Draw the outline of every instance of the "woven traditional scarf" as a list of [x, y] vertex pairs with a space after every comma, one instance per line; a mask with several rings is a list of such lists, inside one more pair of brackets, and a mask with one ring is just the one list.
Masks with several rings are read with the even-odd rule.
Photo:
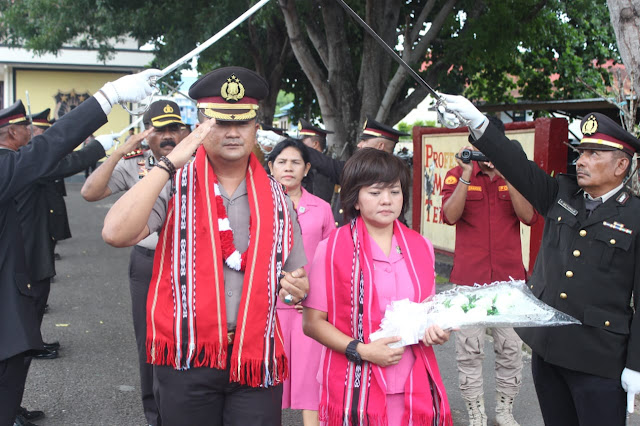
[[[159, 237], [147, 305], [147, 359], [150, 364], [170, 365], [177, 369], [196, 367], [226, 368], [228, 344], [222, 254], [214, 188], [215, 176], [204, 149], [200, 147], [193, 162], [177, 171], [175, 178], [175, 194], [168, 203], [167, 216]], [[255, 156], [251, 154], [246, 176], [246, 182], [250, 208], [250, 242], [247, 252], [247, 261], [230, 368], [230, 381], [255, 387], [276, 385], [286, 379], [287, 363], [275, 310], [279, 275], [293, 244], [292, 224], [283, 187], [267, 175]]]
[[[349, 224], [338, 229], [329, 238], [326, 261], [328, 321], [345, 334], [369, 344], [369, 334], [378, 329], [381, 319], [376, 288], [373, 282], [373, 264], [368, 234], [362, 218], [358, 217]], [[323, 382], [319, 413], [320, 419], [330, 425], [387, 425], [385, 381], [382, 367], [366, 362], [359, 366], [347, 360], [344, 354], [327, 349], [323, 370]], [[452, 419], [444, 386], [441, 379], [433, 349], [421, 343], [405, 348], [414, 352], [415, 362], [405, 385], [405, 408], [402, 425], [419, 425], [444, 426], [452, 425]], [[396, 219], [393, 230], [413, 281], [405, 285], [413, 285], [417, 301], [428, 297], [434, 284], [433, 259], [423, 236], [405, 227]]]

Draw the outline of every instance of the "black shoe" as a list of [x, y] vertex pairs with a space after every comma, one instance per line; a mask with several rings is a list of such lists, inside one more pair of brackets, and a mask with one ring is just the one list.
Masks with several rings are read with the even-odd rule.
[[25, 419], [30, 421], [31, 420], [35, 420], [41, 418], [45, 416], [45, 412], [37, 410], [30, 411], [23, 407], [19, 407], [18, 415], [23, 417]]
[[54, 350], [43, 349], [43, 350], [36, 351], [36, 352], [33, 356], [34, 359], [56, 359], [58, 356], [58, 351]]
[[32, 423], [21, 415], [19, 414], [18, 414], [14, 422], [14, 425], [12, 426], [39, 426], [33, 423]]
[[50, 343], [44, 343], [44, 348], [47, 350], [53, 350], [57, 351], [60, 347], [60, 343], [57, 341]]

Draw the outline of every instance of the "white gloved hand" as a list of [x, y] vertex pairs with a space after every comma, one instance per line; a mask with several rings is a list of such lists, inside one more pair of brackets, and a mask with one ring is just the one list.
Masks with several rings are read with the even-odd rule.
[[101, 89], [104, 94], [112, 106], [116, 104], [127, 102], [138, 102], [144, 99], [148, 96], [152, 94], [155, 88], [155, 84], [151, 80], [152, 77], [160, 77], [163, 73], [157, 69], [148, 69], [139, 73], [122, 77], [115, 81], [106, 83]]
[[108, 135], [100, 135], [95, 138], [103, 147], [105, 151], [107, 151], [113, 146], [114, 142], [118, 137], [118, 135], [116, 134], [110, 134]]
[[263, 148], [269, 147], [273, 148], [279, 142], [286, 139], [286, 137], [280, 135], [272, 131], [259, 129], [256, 136], [257, 141]]
[[634, 412], [634, 403], [635, 395], [640, 392], [640, 372], [626, 368], [622, 371], [621, 380], [621, 384], [623, 388], [627, 393], [627, 410], [630, 414]]
[[[440, 96], [446, 101], [446, 110], [457, 112], [461, 117], [469, 122], [469, 126], [474, 129], [478, 128], [482, 125], [486, 118], [469, 100], [462, 96], [442, 94]], [[446, 112], [444, 117], [448, 119], [450, 118]]]

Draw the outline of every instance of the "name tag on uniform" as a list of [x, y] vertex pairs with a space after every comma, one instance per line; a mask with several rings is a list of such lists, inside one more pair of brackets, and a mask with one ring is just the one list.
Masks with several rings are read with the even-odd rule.
[[468, 187], [468, 191], [475, 191], [480, 192], [482, 191], [482, 187], [480, 186], [475, 186], [471, 185], [469, 186]]
[[502, 192], [507, 191], [508, 191], [508, 186], [506, 185], [502, 185], [498, 187], [498, 191]]
[[575, 216], [578, 214], [578, 210], [574, 208], [562, 199], [558, 199], [557, 203], [574, 216]]

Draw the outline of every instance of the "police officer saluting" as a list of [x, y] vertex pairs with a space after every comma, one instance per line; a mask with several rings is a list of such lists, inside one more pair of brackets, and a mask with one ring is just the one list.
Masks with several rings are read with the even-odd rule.
[[[147, 130], [143, 133], [132, 136], [89, 176], [81, 191], [82, 196], [88, 201], [97, 201], [115, 193], [129, 190], [148, 173], [161, 157], [170, 153], [177, 144], [181, 142], [185, 134], [182, 130], [185, 126], [181, 118], [178, 105], [172, 101], [161, 100], [153, 103], [143, 117], [143, 122]], [[159, 234], [155, 232], [134, 246], [130, 256], [130, 288], [134, 329], [137, 344], [143, 408], [148, 424], [155, 426], [161, 424], [157, 406], [153, 394], [153, 374], [152, 365], [146, 363], [146, 301], [153, 268], [153, 261]], [[138, 147], [145, 136], [151, 149], [143, 152]], [[171, 183], [167, 182], [163, 190], [164, 199], [168, 199], [171, 191]], [[98, 138], [111, 137], [107, 135]]]
[[517, 332], [532, 349], [532, 373], [545, 425], [625, 425], [625, 406], [632, 413], [634, 395], [640, 391], [640, 316], [630, 306], [631, 297], [637, 310], [640, 300], [640, 201], [624, 187], [624, 181], [629, 172], [633, 154], [640, 151], [640, 141], [609, 118], [599, 113], [588, 113], [582, 121], [583, 137], [579, 146], [580, 156], [576, 164], [577, 176], [560, 175], [554, 178], [544, 172], [492, 125], [485, 118], [466, 98], [444, 94], [448, 109], [455, 111], [468, 121], [475, 139], [472, 143], [489, 158], [504, 176], [545, 218], [543, 240], [529, 284], [534, 295], [547, 304], [580, 320], [583, 324], [561, 327], [521, 329]]

